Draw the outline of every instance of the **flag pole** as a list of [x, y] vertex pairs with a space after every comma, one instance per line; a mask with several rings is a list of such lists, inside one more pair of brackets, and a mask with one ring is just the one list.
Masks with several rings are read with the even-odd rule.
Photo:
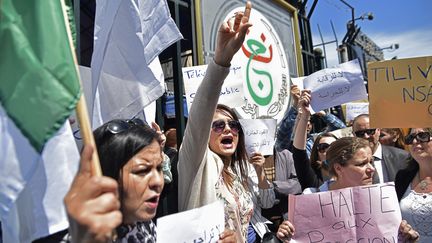
[[[102, 176], [102, 173], [98, 154], [91, 126], [84, 94], [81, 88], [81, 95], [76, 107], [76, 113], [80, 128], [80, 132], [83, 139], [83, 145], [92, 145], [93, 151], [91, 163], [92, 163], [91, 168], [93, 176]], [[68, 19], [64, 0], [60, 0], [61, 2], [62, 9], [69, 41], [69, 44], [74, 61], [74, 64], [76, 71], [81, 86], [82, 88], [82, 81], [80, 77], [76, 55], [73, 44], [73, 42]]]

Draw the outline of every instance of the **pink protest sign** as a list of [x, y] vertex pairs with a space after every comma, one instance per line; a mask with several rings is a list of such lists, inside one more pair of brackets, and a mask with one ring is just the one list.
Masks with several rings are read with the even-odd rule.
[[295, 225], [295, 234], [291, 242], [307, 242], [311, 243], [324, 242], [397, 242], [398, 229], [401, 221], [401, 215], [396, 193], [394, 187], [394, 183], [385, 183], [366, 186], [348, 188], [337, 190], [294, 196], [296, 195], [289, 195], [289, 220]]

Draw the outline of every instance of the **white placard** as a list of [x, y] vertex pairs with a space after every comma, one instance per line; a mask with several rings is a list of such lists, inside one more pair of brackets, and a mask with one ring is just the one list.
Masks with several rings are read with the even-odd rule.
[[306, 76], [301, 76], [303, 77], [296, 77], [298, 78], [293, 77], [292, 76], [291, 81], [293, 85], [297, 85], [300, 90], [301, 90], [305, 89], [303, 87], [304, 78], [305, 80]]
[[157, 219], [157, 242], [205, 242], [214, 243], [219, 240], [219, 236], [224, 230], [224, 209], [222, 201], [217, 201], [202, 207], [162, 217]]
[[[241, 67], [232, 65], [230, 69], [230, 73], [226, 78], [222, 87], [220, 94], [218, 103], [226, 105], [231, 108], [243, 106], [244, 102], [244, 97], [242, 75]], [[207, 69], [207, 65], [199, 65], [201, 66], [186, 67], [182, 68], [183, 77], [186, 96], [188, 110], [190, 110], [190, 107], [194, 99], [196, 92], [202, 81], [205, 75]]]
[[[306, 76], [302, 76], [302, 77], [295, 78], [291, 78], [291, 81], [293, 85], [297, 85], [301, 92], [304, 88], [304, 82], [303, 84], [305, 77], [306, 79]], [[309, 107], [311, 115], [315, 114], [315, 112], [309, 104]]]
[[356, 117], [361, 114], [369, 114], [369, 103], [363, 102], [365, 103], [347, 103], [346, 106], [346, 121], [350, 121], [354, 119]]
[[239, 119], [245, 136], [245, 144], [247, 153], [249, 158], [253, 152], [259, 152], [263, 155], [272, 155], [275, 142], [275, 134], [276, 130], [277, 120], [273, 119]]
[[304, 79], [304, 88], [311, 90], [311, 106], [313, 110], [318, 111], [352, 101], [367, 99], [367, 93], [358, 59], [352, 61], [340, 64], [340, 65], [334, 68], [329, 68], [318, 71], [310, 75]]

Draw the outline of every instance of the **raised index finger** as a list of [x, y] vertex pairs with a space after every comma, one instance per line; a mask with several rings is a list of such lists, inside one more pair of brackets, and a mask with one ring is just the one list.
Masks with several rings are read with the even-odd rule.
[[250, 1], [247, 1], [246, 4], [244, 14], [242, 19], [242, 23], [245, 23], [249, 21], [251, 11], [252, 7], [252, 5]]

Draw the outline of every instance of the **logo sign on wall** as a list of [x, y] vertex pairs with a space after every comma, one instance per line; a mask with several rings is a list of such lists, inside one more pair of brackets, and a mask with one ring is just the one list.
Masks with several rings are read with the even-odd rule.
[[[243, 71], [245, 99], [245, 104], [241, 107], [236, 109], [243, 118], [256, 118], [263, 117], [281, 119], [289, 103], [289, 69], [285, 52], [281, 40], [270, 22], [258, 10], [254, 9], [251, 11], [250, 22], [254, 24], [250, 29], [240, 50], [237, 52], [232, 61], [232, 65], [241, 66]], [[225, 18], [226, 20], [236, 12], [245, 10], [241, 7], [233, 9]]]

